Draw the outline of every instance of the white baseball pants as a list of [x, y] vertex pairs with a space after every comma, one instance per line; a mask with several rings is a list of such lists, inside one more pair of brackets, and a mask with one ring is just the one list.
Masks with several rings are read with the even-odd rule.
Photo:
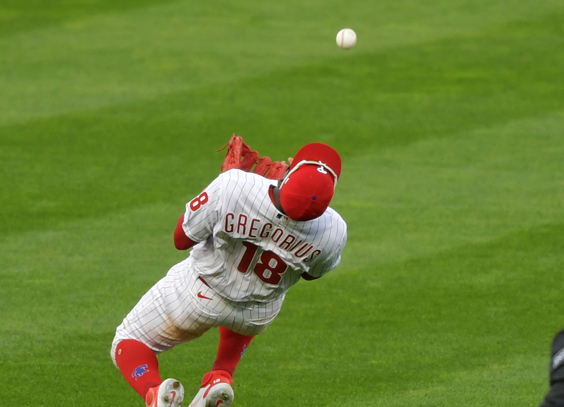
[[146, 293], [118, 327], [112, 344], [111, 355], [115, 364], [115, 350], [119, 342], [126, 339], [132, 339], [142, 342], [157, 353], [167, 351], [177, 345], [199, 337], [211, 328], [222, 326], [242, 335], [257, 335], [264, 331], [278, 314], [282, 305], [283, 297], [271, 303], [247, 302], [233, 302], [221, 296], [206, 284], [190, 267], [191, 259], [189, 258], [172, 267], [164, 278], [159, 281]]

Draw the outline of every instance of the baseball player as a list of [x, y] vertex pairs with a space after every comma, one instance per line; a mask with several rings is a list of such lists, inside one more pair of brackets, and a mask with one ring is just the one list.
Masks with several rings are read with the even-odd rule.
[[538, 406], [541, 407], [564, 407], [564, 328], [561, 331], [557, 333], [553, 340], [552, 345], [551, 358], [549, 372], [550, 389], [546, 395], [543, 403]]
[[[228, 407], [234, 399], [232, 385], [235, 369], [254, 336], [263, 332], [279, 313], [287, 290], [301, 279], [312, 280], [319, 278], [339, 265], [347, 237], [346, 222], [329, 206], [341, 172], [341, 158], [334, 149], [322, 143], [307, 144], [297, 152], [289, 167], [283, 162], [273, 162], [267, 157], [261, 158], [235, 135], [230, 141], [228, 154], [220, 175], [186, 205], [186, 211], [179, 219], [174, 235], [175, 247], [180, 250], [192, 249], [188, 258], [172, 267], [166, 276], [148, 291], [118, 327], [112, 344], [111, 357], [127, 381], [144, 399], [146, 407], [176, 407], [181, 405], [184, 397], [183, 385], [172, 377], [163, 381], [159, 375], [157, 355], [177, 345], [197, 338], [212, 328], [219, 328], [220, 339], [216, 359], [210, 372], [204, 374], [200, 389], [189, 407]], [[256, 164], [255, 171], [249, 172], [252, 164]]]

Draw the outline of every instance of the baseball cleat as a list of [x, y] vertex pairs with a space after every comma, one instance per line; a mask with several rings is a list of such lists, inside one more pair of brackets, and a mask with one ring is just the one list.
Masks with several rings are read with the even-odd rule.
[[231, 385], [233, 381], [231, 375], [225, 371], [219, 370], [209, 372], [203, 377], [201, 388], [191, 403], [189, 407], [228, 407], [232, 404], [234, 397], [234, 393]]
[[154, 387], [149, 390], [146, 395], [145, 398], [146, 407], [180, 407], [184, 398], [184, 389], [181, 383], [175, 379], [169, 378], [162, 382], [160, 386]]

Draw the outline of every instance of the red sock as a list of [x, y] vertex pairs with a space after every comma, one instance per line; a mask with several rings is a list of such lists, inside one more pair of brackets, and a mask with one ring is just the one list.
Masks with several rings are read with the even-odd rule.
[[217, 356], [212, 370], [223, 370], [228, 372], [233, 376], [236, 368], [243, 354], [249, 345], [254, 336], [245, 336], [234, 332], [224, 327], [219, 327], [220, 338]]
[[144, 398], [148, 390], [152, 387], [159, 386], [162, 382], [158, 369], [158, 360], [154, 352], [144, 344], [138, 341], [128, 339], [120, 341], [116, 350], [116, 362], [120, 371], [131, 387]]

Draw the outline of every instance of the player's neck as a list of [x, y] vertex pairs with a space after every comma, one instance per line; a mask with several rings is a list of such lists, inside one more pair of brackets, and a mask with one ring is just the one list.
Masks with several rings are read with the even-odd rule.
[[271, 200], [277, 209], [283, 214], [285, 214], [280, 203], [280, 197], [279, 199], [280, 192], [279, 188], [277, 186], [271, 185], [269, 189], [269, 196]]

